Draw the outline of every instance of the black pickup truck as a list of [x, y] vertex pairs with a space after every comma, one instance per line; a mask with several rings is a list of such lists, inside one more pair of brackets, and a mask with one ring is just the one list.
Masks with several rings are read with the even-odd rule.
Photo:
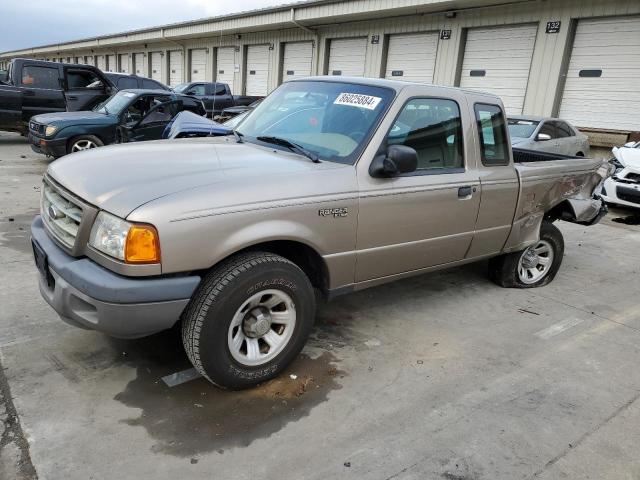
[[28, 131], [28, 122], [32, 116], [47, 113], [88, 110], [118, 90], [98, 68], [89, 65], [60, 63], [28, 59], [14, 59], [10, 63], [6, 79], [0, 83], [0, 130], [19, 132], [26, 135]]
[[201, 100], [204, 104], [207, 111], [207, 117], [212, 118], [217, 115], [220, 115], [223, 110], [230, 107], [241, 106], [246, 106], [265, 97], [255, 96], [242, 96], [232, 95], [229, 85], [224, 83], [200, 82], [191, 82], [178, 85], [172, 89], [177, 93], [193, 96]]

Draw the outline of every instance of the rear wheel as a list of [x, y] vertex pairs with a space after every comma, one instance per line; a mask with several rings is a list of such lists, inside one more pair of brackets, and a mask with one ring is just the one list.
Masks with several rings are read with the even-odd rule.
[[72, 138], [69, 142], [67, 150], [68, 153], [72, 153], [99, 147], [104, 146], [104, 144], [98, 137], [91, 135], [83, 135]]
[[491, 259], [489, 263], [489, 274], [491, 279], [500, 286], [508, 288], [529, 288], [542, 286], [551, 282], [557, 273], [561, 265], [564, 252], [564, 241], [560, 230], [551, 223], [546, 221], [542, 223], [538, 242], [524, 250], [507, 254]]
[[303, 347], [313, 325], [315, 310], [315, 298], [311, 283], [302, 270], [285, 258], [271, 253], [261, 252], [251, 252], [230, 258], [211, 271], [203, 280], [201, 286], [192, 299], [183, 316], [182, 336], [187, 354], [196, 369], [213, 383], [223, 388], [241, 389], [255, 386], [278, 375], [297, 355]]

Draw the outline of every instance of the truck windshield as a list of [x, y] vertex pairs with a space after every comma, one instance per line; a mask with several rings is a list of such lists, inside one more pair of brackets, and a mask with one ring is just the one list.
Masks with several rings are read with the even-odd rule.
[[135, 93], [124, 91], [120, 91], [103, 102], [94, 107], [94, 111], [101, 113], [108, 114], [117, 114], [121, 113], [126, 106], [131, 102], [136, 95]]
[[539, 122], [537, 121], [518, 119], [508, 119], [508, 126], [509, 132], [511, 137], [524, 138], [529, 138], [533, 133], [539, 124]]
[[394, 91], [387, 88], [349, 83], [305, 80], [286, 82], [259, 104], [252, 113], [236, 128], [246, 142], [265, 144], [260, 138], [276, 137], [296, 144], [313, 153], [322, 160], [353, 164], [365, 146], [367, 140], [387, 109], [394, 96]]

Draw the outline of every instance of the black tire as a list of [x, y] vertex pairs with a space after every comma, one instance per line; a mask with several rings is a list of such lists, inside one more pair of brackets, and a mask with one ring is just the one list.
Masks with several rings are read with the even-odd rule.
[[104, 146], [104, 142], [96, 136], [92, 135], [82, 135], [71, 138], [67, 144], [67, 154], [73, 153], [73, 147], [79, 142], [84, 142], [82, 141], [91, 142], [98, 147]]
[[518, 272], [520, 260], [528, 249], [503, 255], [493, 258], [489, 262], [489, 276], [492, 281], [501, 286], [507, 288], [532, 288], [546, 285], [552, 281], [556, 275], [561, 265], [564, 252], [564, 242], [562, 234], [559, 229], [549, 222], [543, 221], [541, 226], [540, 235], [540, 240], [548, 243], [553, 251], [553, 259], [550, 267], [542, 278], [532, 283], [526, 283], [521, 280]]
[[[298, 266], [281, 256], [266, 252], [250, 252], [231, 257], [214, 268], [207, 274], [185, 310], [182, 319], [182, 338], [187, 355], [198, 372], [219, 387], [236, 390], [253, 387], [278, 375], [301, 351], [313, 326], [315, 314], [315, 297], [313, 287], [305, 274]], [[278, 355], [266, 363], [256, 366], [248, 366], [236, 360], [231, 352], [228, 341], [229, 330], [234, 316], [245, 302], [257, 293], [270, 289], [280, 290], [290, 297], [295, 307], [295, 323], [291, 336]]]

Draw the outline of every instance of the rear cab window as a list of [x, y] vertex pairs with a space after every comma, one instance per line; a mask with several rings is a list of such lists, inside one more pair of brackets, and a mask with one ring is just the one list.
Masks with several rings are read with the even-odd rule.
[[22, 68], [21, 82], [22, 86], [31, 88], [52, 89], [60, 90], [59, 73], [58, 68], [41, 66], [27, 65]]
[[480, 141], [481, 158], [483, 166], [505, 166], [509, 165], [509, 145], [507, 140], [505, 116], [502, 110], [499, 106], [490, 104], [476, 103], [474, 107], [479, 139]]

